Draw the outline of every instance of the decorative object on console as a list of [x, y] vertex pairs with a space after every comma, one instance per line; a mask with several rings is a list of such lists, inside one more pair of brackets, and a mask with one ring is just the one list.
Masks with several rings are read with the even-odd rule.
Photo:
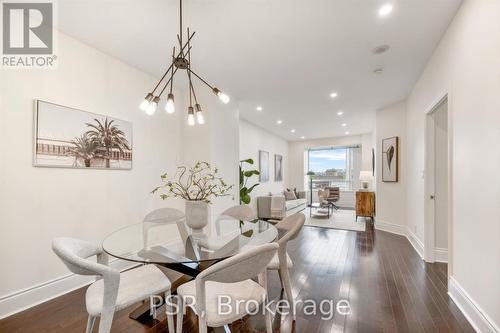
[[382, 182], [398, 182], [399, 172], [399, 137], [395, 136], [396, 137], [387, 138], [382, 140]]
[[223, 179], [218, 176], [218, 169], [211, 167], [209, 163], [205, 162], [198, 162], [192, 167], [180, 166], [171, 180], [166, 173], [161, 175], [161, 180], [163, 184], [153, 189], [151, 193], [154, 194], [160, 190], [165, 190], [165, 192], [160, 194], [160, 198], [164, 200], [173, 197], [181, 198], [185, 200], [185, 205], [186, 223], [192, 230], [194, 234], [200, 234], [208, 223], [208, 206], [214, 198], [226, 196], [230, 195], [229, 191], [233, 188], [233, 185], [227, 185]]
[[126, 121], [55, 104], [39, 100], [35, 100], [34, 156], [33, 160], [34, 166], [43, 167], [88, 168], [101, 169], [132, 169], [132, 124]]
[[260, 182], [265, 182], [269, 181], [269, 153], [265, 151], [259, 151], [259, 162], [260, 178]]
[[371, 181], [373, 180], [372, 173], [371, 171], [360, 171], [360, 175], [359, 178], [362, 184], [362, 189], [367, 190], [369, 189]]
[[[149, 115], [154, 114], [157, 108], [162, 94], [169, 86], [169, 90], [165, 107], [167, 113], [174, 113], [175, 109], [173, 90], [173, 83], [175, 74], [179, 70], [186, 70], [188, 82], [189, 97], [188, 118], [188, 125], [192, 126], [195, 125], [195, 112], [197, 124], [204, 124], [205, 121], [202, 109], [197, 99], [192, 80], [192, 76], [194, 76], [211, 89], [214, 94], [218, 96], [221, 101], [226, 104], [229, 102], [230, 98], [217, 88], [210, 84], [198, 74], [191, 69], [191, 51], [192, 47], [190, 42], [196, 32], [191, 33], [187, 27], [187, 41], [183, 44], [182, 0], [179, 0], [180, 29], [177, 38], [179, 45], [178, 54], [174, 45], [171, 62], [169, 67], [151, 92], [147, 94], [143, 101], [140, 105], [140, 109], [144, 111]], [[161, 84], [167, 77], [168, 79], [161, 89], [159, 89]], [[195, 103], [193, 109], [193, 98]], [[157, 89], [160, 92], [156, 93]]]
[[283, 181], [283, 172], [282, 161], [283, 159], [282, 155], [275, 154], [275, 180], [276, 182], [280, 182]]
[[248, 164], [253, 165], [254, 163], [253, 159], [247, 159], [245, 160], [241, 160], [239, 164], [239, 185], [240, 201], [240, 205], [244, 203], [248, 205], [251, 201], [250, 193], [254, 190], [253, 189], [260, 184], [257, 183], [247, 188], [247, 183], [250, 178], [255, 175], [259, 175], [261, 173], [257, 170], [243, 170], [244, 164]]

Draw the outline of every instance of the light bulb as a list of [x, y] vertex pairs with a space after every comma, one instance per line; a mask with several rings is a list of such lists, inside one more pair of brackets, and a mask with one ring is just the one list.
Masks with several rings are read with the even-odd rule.
[[158, 105], [160, 98], [157, 96], [153, 98], [153, 99], [149, 104], [146, 110], [146, 114], [151, 116], [152, 115], [155, 113]]
[[230, 97], [227, 95], [221, 92], [218, 95], [219, 99], [225, 104], [228, 104], [230, 100]]
[[225, 104], [229, 103], [230, 99], [230, 97], [222, 92], [217, 88], [213, 88], [214, 95], [215, 93], [224, 104]]
[[168, 114], [171, 114], [175, 112], [175, 106], [174, 99], [174, 95], [170, 93], [171, 94], [168, 94], [167, 100], [166, 102], [165, 109]]
[[149, 106], [151, 101], [153, 100], [154, 96], [150, 93], [149, 92], [141, 103], [140, 102], [139, 108], [143, 111], [147, 111], [147, 110]]
[[202, 125], [203, 123], [204, 125], [205, 121], [201, 107], [199, 104], [197, 104], [195, 105], [196, 111], [196, 116], [198, 124]]
[[193, 107], [190, 106], [188, 109], [188, 119], [187, 119], [189, 127], [190, 126], [194, 126], [195, 124], [194, 110]]

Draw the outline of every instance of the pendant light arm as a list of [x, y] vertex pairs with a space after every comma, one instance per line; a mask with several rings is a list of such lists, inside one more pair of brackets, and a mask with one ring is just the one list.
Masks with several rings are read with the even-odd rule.
[[167, 81], [165, 85], [162, 89], [158, 95], [158, 97], [160, 97], [169, 85], [171, 81], [172, 82], [173, 81], [173, 77], [174, 77], [178, 69], [176, 68], [175, 68], [172, 73], [171, 78], [170, 77], [168, 81]]
[[[160, 79], [154, 88], [151, 93], [153, 94], [160, 85], [172, 68], [173, 66], [173, 62], [172, 62], [167, 70]], [[193, 32], [190, 37], [189, 35], [188, 42], [186, 42], [177, 56], [183, 55], [182, 54], [184, 50], [188, 45], [189, 42], [195, 34], [197, 32]]]
[[[174, 71], [171, 72], [170, 85], [170, 94], [172, 94], [173, 87], [173, 83]], [[172, 59], [172, 63], [174, 62], [175, 58], [175, 45], [173, 48]]]
[[210, 88], [213, 90], [215, 87], [211, 85], [205, 80], [200, 76], [189, 68], [187, 70], [196, 77]]

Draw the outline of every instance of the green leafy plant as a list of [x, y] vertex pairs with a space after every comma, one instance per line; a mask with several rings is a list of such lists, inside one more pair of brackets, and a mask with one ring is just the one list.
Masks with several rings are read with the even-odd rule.
[[253, 159], [246, 159], [239, 162], [239, 169], [240, 177], [239, 175], [240, 197], [240, 204], [245, 203], [243, 204], [248, 204], [251, 202], [251, 198], [250, 194], [253, 190], [253, 189], [260, 184], [258, 182], [250, 187], [247, 187], [247, 183], [249, 179], [255, 175], [259, 175], [261, 173], [257, 170], [243, 170], [243, 166], [246, 164], [253, 165], [254, 163]]
[[211, 200], [216, 197], [229, 196], [229, 192], [234, 186], [226, 184], [222, 178], [218, 176], [218, 168], [212, 168], [210, 164], [206, 162], [197, 162], [193, 167], [179, 166], [176, 172], [172, 178], [168, 177], [167, 172], [160, 176], [163, 184], [152, 190], [151, 193], [154, 194], [163, 188], [164, 192], [160, 194], [160, 198], [164, 200], [168, 198], [176, 197], [192, 201], [203, 201], [207, 203], [212, 203]]

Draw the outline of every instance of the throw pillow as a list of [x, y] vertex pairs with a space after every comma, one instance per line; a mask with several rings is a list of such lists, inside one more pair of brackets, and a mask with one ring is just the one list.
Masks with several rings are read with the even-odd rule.
[[284, 191], [285, 200], [296, 200], [297, 198], [294, 192], [287, 189], [288, 190]]

